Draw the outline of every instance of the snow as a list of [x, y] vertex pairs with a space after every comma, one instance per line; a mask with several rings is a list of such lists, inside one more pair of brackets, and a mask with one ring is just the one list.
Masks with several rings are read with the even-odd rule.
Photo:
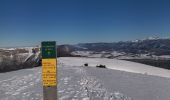
[[[60, 84], [59, 82], [59, 91], [60, 89], [62, 90], [58, 92], [62, 94], [62, 93], [66, 95], [61, 96], [61, 100], [93, 100], [104, 100], [105, 97], [105, 100], [108, 100], [112, 98], [113, 95], [114, 97], [114, 92], [113, 94], [107, 91], [97, 79], [94, 78], [96, 77], [89, 76], [86, 71], [81, 67], [70, 67], [62, 66], [60, 71], [64, 69], [64, 73], [60, 74], [59, 72], [59, 77], [66, 76], [65, 78], [62, 78], [58, 81], [62, 83]], [[66, 88], [63, 87], [68, 87]], [[64, 90], [62, 89], [63, 88], [64, 88]], [[125, 97], [127, 98], [129, 97]], [[124, 99], [126, 100], [128, 99]], [[68, 69], [70, 70], [67, 70]], [[123, 99], [123, 96], [122, 97]]]
[[[41, 77], [40, 79], [41, 75], [40, 69], [34, 69], [34, 71], [38, 71], [36, 74], [35, 72], [33, 73], [28, 72], [30, 71], [24, 70], [11, 72], [3, 74], [2, 72], [0, 75], [1, 75], [0, 88], [0, 94], [1, 92], [0, 97], [1, 99], [0, 100], [32, 100], [30, 99], [33, 95], [34, 98], [43, 98], [39, 95], [40, 91], [39, 92], [35, 91], [31, 91], [30, 89], [35, 87], [36, 86], [42, 86], [40, 85]], [[33, 99], [36, 100], [41, 100], [39, 99]], [[40, 88], [41, 90], [41, 87]]]
[[15, 50], [17, 48], [0, 48], [3, 50]]
[[164, 58], [170, 59], [170, 55], [162, 55], [157, 57]]
[[[118, 59], [134, 59], [134, 57], [127, 55], [123, 56], [115, 57]], [[141, 59], [138, 57], [138, 58], [136, 57], [137, 59]]]
[[[58, 73], [57, 78], [58, 76], [58, 96], [59, 100], [168, 100], [170, 92], [170, 79], [165, 77], [165, 70], [154, 68], [154, 67], [136, 63], [120, 60], [100, 58], [91, 58], [69, 57], [62, 57], [58, 59], [58, 67], [57, 69]], [[0, 100], [43, 100], [43, 91], [42, 87], [41, 72], [42, 71], [41, 67], [35, 67], [37, 68], [25, 69], [4, 73], [0, 73]], [[145, 74], [139, 74], [143, 71], [153, 74], [159, 70], [164, 72], [159, 75], [154, 76]], [[98, 64], [105, 64], [108, 68], [98, 68], [94, 67]], [[82, 66], [84, 63], [88, 63], [89, 67]], [[132, 72], [136, 70], [138, 72]], [[152, 70], [151, 72], [148, 70]], [[115, 69], [117, 70], [110, 70]]]
[[39, 50], [36, 54], [32, 53], [32, 48], [31, 47], [26, 49], [30, 52], [27, 53], [27, 56], [24, 60], [25, 63], [29, 58], [31, 58], [33, 55], [34, 57], [33, 61], [35, 61], [38, 57], [40, 53], [40, 52]]
[[5, 50], [12, 50], [21, 49], [25, 49], [29, 51], [30, 52], [31, 52], [33, 48], [36, 48], [34, 47], [16, 47], [14, 48], [0, 48], [0, 49]]
[[70, 54], [75, 55], [77, 55], [86, 57], [99, 58], [103, 57], [101, 58], [105, 57], [106, 58], [112, 56], [120, 56], [126, 54], [122, 52], [121, 53], [116, 51], [110, 52], [103, 51], [99, 52], [91, 51], [74, 51]]
[[153, 75], [157, 76], [170, 78], [170, 70], [162, 69], [163, 68], [158, 68], [151, 66], [143, 64], [133, 62], [122, 60], [115, 59], [99, 58], [94, 58], [72, 57], [62, 57], [64, 58], [59, 58], [59, 62], [66, 62], [63, 64], [67, 65], [76, 66], [82, 66], [86, 63], [88, 63], [89, 66], [95, 67], [97, 65], [101, 65], [99, 64], [106, 65], [106, 67], [111, 69], [125, 71], [135, 73], [139, 73], [144, 74]]
[[98, 53], [94, 54], [92, 54], [87, 57], [90, 57], [94, 58], [98, 58], [102, 57], [102, 54]]
[[88, 56], [93, 52], [91, 51], [75, 51], [70, 54], [75, 55], [79, 55], [84, 56]]
[[121, 53], [116, 51], [115, 51], [114, 50], [111, 54], [114, 56], [120, 56], [126, 54], [122, 52]]
[[125, 52], [111, 51], [103, 51], [99, 52], [91, 51], [75, 51], [71, 52], [72, 55], [76, 55], [85, 57], [98, 58], [105, 58], [112, 57], [118, 59], [151, 59], [160, 60], [158, 59], [162, 60], [166, 59], [170, 59], [170, 55], [160, 55], [162, 56], [150, 55], [149, 53], [139, 54], [126, 54]]
[[92, 51], [74, 51], [70, 54], [75, 55], [77, 55], [87, 57], [98, 58], [102, 57], [102, 56], [104, 52], [99, 52], [99, 53]]
[[86, 48], [78, 45], [74, 45], [75, 47], [80, 49], [84, 49], [84, 50], [88, 48]]
[[134, 100], [169, 100], [170, 86], [169, 87], [170, 81], [170, 79], [166, 78], [160, 77], [155, 76], [138, 74], [115, 70], [103, 69], [97, 68], [99, 69], [94, 68], [86, 69], [88, 70], [88, 74], [93, 75], [99, 80], [102, 81], [99, 83], [102, 83], [107, 90], [108, 91], [119, 91], [125, 95], [129, 96]]

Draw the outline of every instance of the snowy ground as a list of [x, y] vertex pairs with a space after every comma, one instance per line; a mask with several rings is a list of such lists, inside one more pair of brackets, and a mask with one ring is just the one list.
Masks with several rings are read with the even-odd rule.
[[[77, 62], [76, 58], [69, 58], [73, 60], [71, 61], [69, 66], [67, 62], [68, 58], [59, 58], [58, 67], [58, 94], [59, 100], [169, 100], [170, 88], [170, 78], [167, 78], [142, 74], [132, 73], [122, 71], [92, 67], [85, 67], [76, 65], [77, 63], [81, 64], [81, 58], [79, 62]], [[37, 67], [39, 68], [26, 69], [10, 72], [4, 73], [0, 73], [0, 100], [42, 100], [42, 94], [41, 71], [41, 67]], [[88, 60], [82, 59], [88, 63]], [[89, 62], [91, 61], [95, 64], [93, 60], [89, 60]]]
[[170, 78], [170, 70], [159, 68], [143, 64], [133, 62], [122, 60], [115, 59], [99, 58], [93, 58], [77, 57], [63, 57], [59, 59], [60, 62], [64, 62], [65, 64], [66, 65], [71, 66], [69, 65], [74, 66], [83, 66], [85, 63], [89, 63], [87, 64], [92, 67], [96, 67], [96, 65], [101, 65], [99, 64], [106, 65], [107, 68], [112, 69], [124, 71], [128, 72], [137, 73], [152, 75], [157, 76]]
[[110, 56], [115, 56], [113, 57], [120, 56], [121, 56], [125, 54], [126, 53], [120, 52], [122, 53], [114, 51], [112, 52], [108, 52], [104, 51], [100, 52], [90, 51], [74, 51], [70, 54], [75, 55], [77, 55], [86, 57], [99, 58], [106, 58]]

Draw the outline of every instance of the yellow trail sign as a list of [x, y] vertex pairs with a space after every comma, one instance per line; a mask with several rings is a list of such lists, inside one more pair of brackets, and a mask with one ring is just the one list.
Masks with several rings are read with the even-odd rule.
[[42, 75], [43, 91], [43, 100], [58, 100], [57, 95], [57, 55], [56, 42], [54, 41], [44, 41], [41, 43], [41, 47], [42, 63]]
[[57, 84], [57, 75], [56, 77], [57, 73], [56, 74], [57, 70], [56, 66], [57, 64], [57, 60], [53, 58], [54, 59], [42, 59], [42, 67], [43, 65], [42, 70], [42, 74], [43, 86], [56, 86]]

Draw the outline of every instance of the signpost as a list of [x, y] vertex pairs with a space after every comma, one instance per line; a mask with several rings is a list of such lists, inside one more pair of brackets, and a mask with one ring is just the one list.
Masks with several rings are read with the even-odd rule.
[[46, 41], [48, 42], [43, 42], [41, 43], [42, 63], [42, 74], [43, 90], [43, 97], [44, 99], [42, 100], [57, 100], [57, 66], [56, 51], [56, 42], [54, 41]]

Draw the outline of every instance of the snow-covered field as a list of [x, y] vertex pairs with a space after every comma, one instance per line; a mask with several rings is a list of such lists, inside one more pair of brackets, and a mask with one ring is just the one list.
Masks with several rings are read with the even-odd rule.
[[100, 52], [88, 51], [74, 51], [70, 54], [75, 55], [87, 57], [98, 58], [106, 58], [110, 56], [115, 56], [113, 57], [120, 56], [121, 56], [125, 54], [126, 53], [120, 52], [122, 53], [114, 51], [112, 52], [108, 52], [104, 51]]
[[[63, 58], [59, 58], [58, 63], [58, 96], [59, 100], [169, 100], [170, 88], [170, 78], [165, 77], [168, 72], [166, 74], [165, 70], [159, 69], [154, 69], [153, 67], [141, 64], [133, 63], [125, 61], [119, 60], [114, 60], [94, 58], [72, 58], [67, 57]], [[37, 68], [27, 69], [4, 73], [0, 73], [0, 100], [42, 100], [41, 66]], [[150, 74], [149, 73], [152, 68], [151, 72], [161, 70], [163, 71], [165, 75], [163, 73], [152, 76], [153, 75], [140, 74], [144, 71], [149, 71], [146, 73]], [[105, 64], [109, 68], [113, 68], [111, 69], [106, 69], [93, 67], [98, 64]], [[134, 72], [138, 70], [138, 72], [142, 71], [141, 73], [134, 73], [126, 72], [132, 70]], [[83, 64], [88, 63], [90, 67], [84, 67]], [[149, 67], [150, 69], [145, 70], [140, 69], [143, 68]], [[135, 67], [139, 67], [139, 69], [132, 69]], [[129, 67], [133, 65], [134, 67]], [[117, 69], [113, 71], [112, 69]], [[127, 69], [126, 66], [124, 66], [127, 65]]]
[[92, 67], [96, 67], [96, 65], [101, 65], [99, 64], [106, 65], [107, 68], [117, 70], [125, 71], [129, 72], [145, 74], [157, 76], [170, 78], [170, 70], [168, 70], [164, 69], [151, 66], [143, 64], [133, 62], [122, 60], [115, 59], [99, 58], [93, 58], [77, 57], [63, 57], [59, 59], [60, 62], [64, 62], [66, 65], [71, 66], [82, 66], [86, 63], [88, 63], [88, 65]]
[[153, 55], [148, 54], [150, 53], [142, 54], [129, 54], [124, 52], [110, 51], [106, 51], [108, 52], [104, 51], [99, 52], [91, 51], [75, 51], [71, 52], [72, 55], [79, 56], [94, 58], [106, 58], [121, 59], [147, 59], [162, 60], [166, 60], [170, 59], [170, 55], [159, 55], [161, 56]]

